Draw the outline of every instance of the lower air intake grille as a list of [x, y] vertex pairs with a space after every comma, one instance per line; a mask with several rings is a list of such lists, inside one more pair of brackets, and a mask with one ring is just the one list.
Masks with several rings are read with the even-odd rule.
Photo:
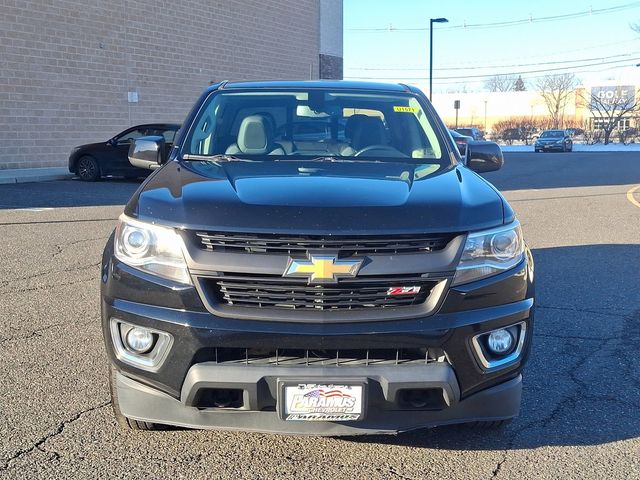
[[330, 366], [355, 366], [422, 365], [446, 361], [444, 353], [440, 348], [358, 349], [336, 349], [322, 350], [300, 349], [269, 349], [247, 348], [215, 348], [208, 354], [212, 361], [222, 365], [281, 366], [325, 367]]
[[352, 279], [341, 279], [338, 283], [329, 285], [309, 285], [306, 279], [286, 278], [276, 275], [254, 275], [233, 273], [203, 279], [205, 287], [216, 300], [218, 304], [240, 307], [267, 308], [298, 310], [344, 310], [399, 307], [417, 305], [425, 302], [437, 282], [417, 276], [367, 277], [359, 277]]

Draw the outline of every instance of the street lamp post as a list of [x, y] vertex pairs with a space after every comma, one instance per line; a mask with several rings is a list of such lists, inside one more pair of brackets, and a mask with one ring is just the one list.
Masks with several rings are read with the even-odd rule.
[[430, 29], [429, 27], [430, 34], [430, 49], [429, 70], [429, 100], [432, 101], [432, 95], [433, 73], [433, 23], [447, 23], [449, 19], [440, 17], [442, 18], [430, 18]]
[[485, 135], [487, 131], [487, 100], [484, 100], [484, 125]]

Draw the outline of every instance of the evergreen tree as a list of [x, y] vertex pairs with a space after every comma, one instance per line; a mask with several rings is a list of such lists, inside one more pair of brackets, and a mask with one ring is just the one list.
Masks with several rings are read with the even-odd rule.
[[522, 78], [520, 74], [514, 83], [513, 90], [516, 91], [525, 91], [526, 89], [526, 87], [524, 81], [523, 82]]

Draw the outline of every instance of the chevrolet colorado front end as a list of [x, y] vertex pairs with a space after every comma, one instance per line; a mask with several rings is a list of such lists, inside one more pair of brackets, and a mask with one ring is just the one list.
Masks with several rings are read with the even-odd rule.
[[101, 302], [104, 335], [111, 366], [111, 391], [115, 415], [123, 427], [154, 430], [165, 425], [324, 435], [389, 433], [453, 423], [482, 422], [491, 425], [518, 415], [522, 386], [522, 369], [530, 348], [533, 324], [533, 261], [513, 211], [496, 189], [474, 172], [500, 168], [503, 159], [497, 146], [488, 142], [470, 143], [465, 165], [443, 123], [421, 91], [404, 85], [320, 81], [231, 83], [215, 84], [205, 91], [186, 120], [167, 160], [162, 137], [138, 138], [129, 153], [132, 164], [156, 169], [131, 198], [103, 254]]

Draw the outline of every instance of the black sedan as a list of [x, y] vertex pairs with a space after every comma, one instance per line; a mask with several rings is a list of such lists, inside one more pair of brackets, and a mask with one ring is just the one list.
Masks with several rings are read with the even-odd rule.
[[464, 157], [466, 156], [467, 148], [469, 142], [473, 142], [474, 140], [472, 137], [465, 135], [460, 134], [455, 130], [450, 129], [449, 131], [461, 155]]
[[564, 130], [546, 130], [539, 136], [534, 145], [534, 152], [554, 151], [571, 152], [572, 150], [572, 139], [568, 132]]
[[137, 138], [151, 135], [164, 136], [167, 149], [172, 147], [176, 133], [181, 126], [177, 124], [162, 124], [149, 124], [134, 126], [116, 135], [105, 142], [101, 142], [83, 145], [74, 148], [70, 154], [68, 167], [70, 172], [75, 174], [84, 181], [95, 181], [106, 175], [121, 176], [128, 178], [136, 178], [149, 175], [149, 170], [135, 167], [128, 162], [128, 153], [130, 144]]
[[454, 129], [461, 135], [471, 137], [473, 140], [478, 141], [483, 141], [485, 140], [484, 135], [478, 128], [471, 127], [468, 127], [464, 128], [458, 128]]

